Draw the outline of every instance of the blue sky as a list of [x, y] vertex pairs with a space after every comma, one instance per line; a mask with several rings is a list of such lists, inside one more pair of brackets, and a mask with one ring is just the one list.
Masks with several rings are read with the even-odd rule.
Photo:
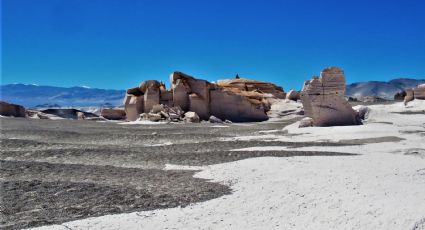
[[304, 80], [316, 75], [326, 66], [340, 66], [345, 70], [347, 81], [389, 80], [398, 77], [425, 78], [425, 0], [375, 1], [354, 0], [324, 1], [307, 0], [279, 1], [256, 0], [244, 1], [207, 0], [203, 1], [119, 0], [2, 0], [2, 84], [15, 83], [33, 83], [43, 85], [68, 86], [84, 85], [100, 88], [123, 89], [131, 87], [146, 79], [158, 79], [167, 82], [169, 74], [176, 70], [211, 81], [231, 77], [237, 73], [244, 77], [270, 81], [282, 86], [287, 90], [301, 87]]

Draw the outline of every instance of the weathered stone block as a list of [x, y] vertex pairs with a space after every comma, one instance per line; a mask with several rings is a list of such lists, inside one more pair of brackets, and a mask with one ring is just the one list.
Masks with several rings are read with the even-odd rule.
[[101, 116], [109, 120], [125, 120], [126, 118], [126, 113], [124, 109], [102, 109], [101, 112]]
[[183, 83], [183, 82], [178, 80], [175, 85], [173, 89], [173, 102], [175, 106], [179, 106], [182, 110], [187, 111], [189, 110], [189, 95], [188, 97], [189, 92], [187, 88]]
[[208, 120], [209, 116], [210, 116], [209, 109], [209, 101], [206, 100], [202, 98], [202, 97], [195, 93], [193, 93], [189, 95], [189, 110], [194, 112], [197, 113], [202, 120]]
[[255, 105], [251, 103], [248, 99], [242, 96], [233, 93], [220, 90], [211, 90], [210, 93], [211, 100], [210, 105], [210, 114], [215, 116], [223, 120], [229, 120], [233, 122], [245, 122], [264, 121], [269, 119], [264, 109], [261, 105]]
[[344, 99], [345, 91], [345, 79], [343, 71], [337, 67], [325, 68], [321, 73], [321, 77], [315, 77], [311, 80], [305, 82], [303, 89], [301, 93], [301, 98], [306, 116], [312, 118], [315, 126], [332, 126], [353, 125], [357, 125], [361, 124], [358, 114], [354, 111], [348, 102]]
[[191, 111], [184, 113], [184, 120], [187, 122], [194, 123], [198, 123], [200, 122], [200, 118], [196, 112]]
[[140, 113], [141, 114], [144, 110], [144, 96], [139, 96], [127, 95], [126, 97], [124, 107], [125, 105], [125, 109], [127, 120], [132, 121], [134, 121], [138, 119]]
[[160, 93], [159, 88], [155, 89], [156, 88], [147, 88], [144, 95], [144, 111], [145, 113], [149, 113], [150, 112], [154, 105], [160, 104]]

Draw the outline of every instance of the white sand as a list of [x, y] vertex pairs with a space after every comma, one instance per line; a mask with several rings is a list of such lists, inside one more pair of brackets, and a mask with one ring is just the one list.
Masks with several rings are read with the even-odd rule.
[[167, 124], [167, 122], [158, 122], [160, 121], [156, 122], [147, 120], [143, 120], [139, 121], [135, 121], [121, 122], [117, 124], [124, 125], [154, 125]]
[[[293, 149], [300, 150], [348, 152], [363, 154], [354, 156], [324, 156], [277, 158], [272, 157], [254, 158], [233, 162], [203, 167], [167, 166], [168, 169], [203, 169], [196, 177], [204, 178], [231, 186], [233, 193], [219, 198], [181, 208], [176, 208], [90, 218], [58, 225], [42, 227], [41, 229], [216, 229], [412, 229], [425, 220], [425, 159], [419, 154], [425, 150], [425, 137], [419, 133], [404, 133], [411, 131], [425, 131], [425, 115], [402, 115], [390, 112], [425, 110], [425, 101], [415, 101], [406, 108], [400, 104], [371, 106], [372, 110], [368, 122], [362, 126], [331, 127], [325, 128], [298, 128], [297, 123], [284, 128], [290, 134], [297, 134], [289, 137], [271, 133], [248, 137], [240, 137], [239, 139], [273, 139], [287, 141], [332, 141], [378, 137], [397, 136], [406, 139], [399, 142], [387, 142], [354, 146], [332, 147], [309, 147]], [[288, 147], [267, 147], [267, 141], [263, 145], [254, 148], [265, 150], [288, 150]], [[405, 155], [408, 151], [418, 154]], [[252, 148], [238, 151], [254, 150]]]

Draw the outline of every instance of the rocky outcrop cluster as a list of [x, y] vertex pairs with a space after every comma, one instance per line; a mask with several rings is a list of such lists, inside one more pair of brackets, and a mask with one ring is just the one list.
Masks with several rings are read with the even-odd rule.
[[355, 125], [361, 124], [361, 120], [357, 112], [352, 109], [352, 108], [345, 98], [345, 79], [343, 70], [336, 67], [331, 67], [322, 70], [320, 77], [314, 77], [311, 80], [305, 81], [301, 94], [301, 98], [306, 116], [311, 118], [313, 126], [332, 126]]
[[[270, 108], [270, 103], [267, 98], [275, 97], [271, 94], [265, 93], [259, 89], [252, 90], [245, 88], [237, 86], [233, 84], [217, 84], [211, 83], [205, 80], [197, 79], [181, 72], [174, 72], [170, 75], [171, 89], [168, 91], [163, 83], [154, 80], [150, 80], [142, 82], [139, 87], [128, 89], [124, 100], [124, 104], [127, 120], [132, 121], [139, 120], [142, 113], [146, 117], [155, 113], [154, 108], [160, 104], [164, 108], [180, 108], [184, 113], [193, 112], [198, 116], [200, 120], [209, 120], [211, 116], [223, 120], [229, 120], [235, 122], [262, 121], [269, 119], [266, 113]], [[272, 89], [273, 87], [268, 88], [260, 82], [252, 81], [256, 83], [258, 87], [263, 86], [262, 90]], [[165, 114], [161, 114], [162, 118], [168, 119]], [[277, 94], [278, 89], [273, 89]], [[191, 113], [187, 115], [193, 116]]]
[[415, 99], [425, 100], [425, 84], [421, 84], [414, 88], [405, 90], [405, 92], [404, 103], [406, 104], [410, 101], [411, 101]]

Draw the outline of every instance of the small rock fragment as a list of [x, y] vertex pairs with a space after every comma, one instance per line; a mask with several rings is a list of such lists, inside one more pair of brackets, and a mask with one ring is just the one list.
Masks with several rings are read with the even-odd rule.
[[162, 118], [160, 114], [153, 113], [149, 113], [147, 114], [148, 120], [156, 122], [161, 120]]
[[224, 122], [220, 119], [212, 115], [209, 117], [209, 122], [212, 123], [222, 123]]
[[303, 118], [301, 121], [300, 119], [299, 128], [308, 127], [312, 127], [313, 125], [313, 119], [309, 117], [307, 117]]
[[194, 112], [188, 111], [190, 112], [186, 112], [184, 115], [184, 117], [185, 121], [193, 123], [199, 123], [200, 121], [200, 117]]

